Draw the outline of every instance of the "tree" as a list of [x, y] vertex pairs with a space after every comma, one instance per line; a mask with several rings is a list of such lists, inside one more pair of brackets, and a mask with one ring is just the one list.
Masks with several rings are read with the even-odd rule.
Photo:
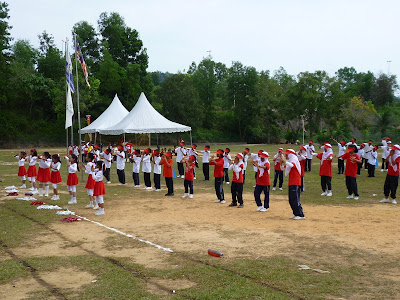
[[392, 129], [395, 122], [391, 111], [389, 110], [385, 110], [382, 112], [377, 114], [374, 121], [373, 127], [374, 131], [379, 132], [380, 136], [381, 137], [382, 137], [386, 136], [387, 132], [388, 132]]
[[396, 77], [394, 75], [390, 76], [388, 76], [385, 74], [379, 74], [381, 75], [377, 78], [376, 78], [372, 93], [373, 97], [373, 103], [378, 107], [392, 104], [393, 101], [395, 97], [394, 96], [394, 92], [396, 88], [398, 88], [396, 81]]
[[38, 67], [38, 72], [46, 78], [51, 78], [49, 79], [55, 80], [59, 79], [65, 75], [65, 60], [63, 56], [61, 51], [55, 46], [53, 36], [45, 31], [40, 35], [38, 36], [40, 44], [39, 50]]
[[8, 80], [10, 76], [11, 72], [9, 64], [11, 60], [10, 49], [10, 43], [12, 39], [10, 35], [10, 29], [12, 28], [8, 23], [9, 17], [8, 13], [9, 11], [7, 2], [0, 2], [0, 106], [7, 103]]
[[98, 62], [100, 58], [100, 42], [97, 33], [95, 29], [92, 25], [85, 21], [80, 21], [73, 26], [72, 33], [77, 35], [77, 41], [80, 45], [85, 57], [84, 56], [86, 64], [92, 68], [89, 69], [96, 68]]

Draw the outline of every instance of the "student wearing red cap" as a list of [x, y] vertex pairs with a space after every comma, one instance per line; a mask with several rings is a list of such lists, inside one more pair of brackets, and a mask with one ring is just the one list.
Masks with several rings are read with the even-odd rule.
[[105, 167], [104, 176], [106, 179], [108, 184], [111, 183], [110, 178], [110, 172], [112, 160], [111, 149], [107, 148], [105, 151], [100, 154], [100, 158], [103, 159]]
[[196, 172], [195, 168], [198, 168], [198, 164], [197, 160], [198, 152], [196, 150], [197, 146], [196, 144], [192, 144], [192, 146], [189, 150], [188, 148], [187, 155], [190, 156], [194, 156], [195, 160], [194, 159], [195, 166], [194, 170], [193, 168], [194, 179], [196, 179]]
[[193, 198], [194, 191], [193, 186], [194, 175], [195, 161], [196, 159], [194, 155], [190, 155], [187, 160], [184, 160], [185, 168], [185, 175], [184, 186], [185, 192], [182, 198]]
[[232, 160], [230, 154], [230, 149], [228, 148], [226, 148], [223, 155], [224, 164], [223, 168], [225, 177], [225, 180], [226, 184], [230, 184], [229, 173], [228, 171], [229, 167], [230, 164]]
[[150, 148], [146, 148], [143, 153], [142, 156], [142, 170], [144, 174], [144, 178], [145, 186], [143, 189], [148, 190], [152, 190], [151, 178], [151, 150]]
[[137, 188], [140, 187], [140, 176], [139, 178], [141, 160], [142, 160], [141, 154], [139, 149], [135, 149], [137, 150], [134, 150], [131, 157], [130, 156], [130, 160], [133, 164], [132, 175], [134, 183], [133, 187]]
[[214, 170], [215, 186], [215, 190], [218, 200], [215, 202], [224, 204], [225, 203], [223, 187], [224, 175], [224, 151], [220, 149], [219, 148], [216, 152], [217, 158], [215, 158], [213, 154], [210, 158], [210, 165], [214, 165], [215, 166]]
[[384, 143], [387, 145], [382, 145], [381, 147], [383, 151], [382, 154], [382, 163], [381, 172], [387, 171], [388, 169], [388, 165], [386, 161], [386, 159], [389, 155], [391, 150], [391, 142], [390, 140]]
[[249, 148], [245, 148], [242, 154], [243, 158], [244, 169], [243, 170], [243, 185], [245, 182], [246, 173], [247, 169], [248, 161], [250, 150]]
[[167, 194], [164, 195], [166, 196], [174, 196], [173, 179], [172, 164], [173, 166], [172, 153], [170, 152], [166, 152], [162, 157], [162, 159], [160, 163], [163, 167], [163, 177], [165, 178], [166, 184], [168, 190]]
[[347, 199], [352, 199], [354, 193], [354, 199], [358, 201], [359, 197], [357, 183], [356, 176], [357, 178], [357, 168], [358, 168], [357, 164], [361, 163], [362, 160], [360, 158], [356, 153], [357, 150], [356, 145], [350, 144], [349, 146], [348, 144], [347, 152], [340, 157], [345, 160], [346, 160], [345, 177], [346, 175], [346, 186], [348, 190], [348, 194]]
[[239, 202], [239, 208], [243, 208], [243, 187], [244, 175], [243, 177], [244, 168], [243, 155], [242, 153], [238, 153], [235, 157], [233, 162], [230, 164], [229, 169], [233, 171], [231, 190], [232, 198], [232, 203], [228, 206], [232, 207], [237, 206], [237, 202]]
[[281, 162], [283, 157], [283, 153], [284, 149], [283, 148], [279, 148], [278, 151], [273, 158], [274, 164], [274, 177], [273, 186], [272, 190], [274, 191], [276, 188], [277, 182], [279, 178], [279, 190], [283, 191], [282, 190], [283, 182], [283, 171], [281, 168]]
[[305, 172], [311, 172], [311, 167], [312, 163], [313, 153], [315, 152], [315, 148], [312, 140], [310, 140], [308, 145], [305, 146], [307, 154], [307, 158], [305, 166]]
[[285, 171], [285, 176], [288, 176], [289, 196], [289, 202], [293, 212], [293, 214], [290, 218], [294, 220], [300, 220], [305, 219], [302, 207], [300, 201], [301, 172], [301, 167], [297, 157], [296, 153], [293, 149], [289, 149], [284, 152], [285, 156], [282, 161]]
[[117, 163], [117, 173], [119, 181], [119, 185], [124, 185], [125, 183], [125, 174], [124, 170], [125, 166], [125, 153], [122, 146], [118, 146], [116, 151], [115, 151]]
[[301, 146], [299, 151], [297, 154], [298, 159], [301, 167], [301, 184], [300, 191], [303, 192], [305, 191], [304, 181], [305, 171], [305, 167], [307, 156], [307, 152], [305, 147], [303, 146]]
[[210, 146], [206, 145], [202, 151], [201, 152], [203, 155], [202, 161], [203, 165], [203, 171], [204, 179], [205, 181], [209, 181], [209, 164], [210, 150]]
[[[400, 150], [400, 145], [394, 145], [391, 149], [389, 154], [387, 158], [386, 157], [386, 162], [388, 166], [388, 172], [385, 180], [384, 187], [384, 198], [379, 203], [387, 203], [391, 202], [393, 204], [397, 204], [396, 198], [396, 194], [398, 185], [399, 177]], [[391, 201], [389, 201], [389, 194], [391, 197]]]
[[185, 144], [183, 141], [180, 143], [180, 147], [178, 147], [174, 150], [177, 155], [176, 159], [177, 163], [178, 170], [180, 178], [184, 178], [184, 169], [182, 161], [183, 159], [187, 154], [187, 150], [184, 148]]
[[345, 141], [341, 141], [340, 143], [332, 137], [330, 138], [337, 144], [338, 148], [338, 174], [343, 174], [344, 172], [344, 160], [340, 158], [345, 152], [346, 150], [346, 145]]
[[[268, 211], [269, 207], [269, 203], [270, 181], [270, 164], [268, 160], [269, 155], [268, 152], [261, 152], [258, 160], [253, 160], [253, 165], [257, 167], [257, 171], [256, 184], [254, 191], [254, 195], [257, 206], [257, 211], [264, 212]], [[261, 196], [260, 198], [262, 192], [264, 192], [264, 206], [261, 201]]]
[[155, 186], [154, 191], [161, 191], [161, 182], [160, 184], [161, 178], [161, 170], [160, 161], [161, 163], [160, 151], [161, 150], [157, 149], [153, 151], [153, 156], [152, 154], [151, 161], [152, 161], [154, 166], [153, 170], [154, 174], [154, 182]]
[[371, 150], [368, 153], [368, 177], [375, 177], [375, 169], [377, 161], [377, 156], [378, 154], [376, 150], [379, 148], [377, 146], [373, 146]]
[[331, 183], [332, 177], [332, 165], [333, 153], [331, 144], [327, 143], [323, 146], [324, 152], [318, 153], [319, 154], [314, 154], [317, 158], [321, 160], [320, 170], [319, 174], [321, 178], [321, 185], [323, 193], [322, 192], [321, 196], [332, 196], [332, 187]]

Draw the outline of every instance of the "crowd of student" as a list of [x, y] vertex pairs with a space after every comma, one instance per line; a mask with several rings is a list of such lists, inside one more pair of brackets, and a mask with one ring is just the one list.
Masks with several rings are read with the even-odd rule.
[[[248, 148], [232, 157], [229, 148], [217, 150], [213, 155], [208, 145], [198, 152], [196, 143], [187, 148], [182, 140], [179, 146], [172, 149], [160, 149], [152, 150], [148, 147], [142, 151], [136, 149], [131, 141], [118, 146], [110, 146], [103, 150], [102, 146], [82, 143], [81, 148], [82, 152], [81, 163], [79, 159], [79, 150], [71, 146], [69, 150], [69, 156], [64, 157], [68, 168], [67, 188], [71, 198], [68, 204], [76, 204], [76, 188], [79, 183], [77, 172], [82, 168], [88, 176], [85, 187], [89, 198], [89, 203], [86, 208], [98, 209], [96, 216], [105, 214], [103, 197], [106, 193], [103, 177], [110, 183], [111, 162], [116, 162], [118, 180], [120, 185], [126, 185], [125, 168], [126, 161], [132, 163], [133, 188], [140, 188], [140, 167], [144, 175], [144, 190], [161, 192], [161, 173], [165, 180], [167, 191], [166, 196], [174, 196], [174, 177], [183, 178], [184, 192], [183, 198], [194, 198], [194, 182], [198, 165], [198, 158], [202, 153], [202, 160], [204, 180], [209, 181], [210, 165], [214, 167], [214, 187], [218, 203], [225, 204], [224, 183], [231, 186], [232, 200], [229, 207], [243, 208], [243, 186], [245, 182], [248, 161], [252, 164], [256, 183], [254, 187], [254, 198], [259, 212], [268, 211], [271, 182], [270, 175], [271, 165], [269, 159], [269, 153], [262, 150], [252, 154]], [[288, 197], [293, 214], [291, 218], [295, 220], [305, 219], [300, 200], [300, 194], [305, 191], [304, 179], [305, 173], [311, 171], [313, 156], [320, 160], [319, 174], [321, 182], [322, 196], [332, 197], [332, 162], [334, 157], [331, 143], [325, 142], [321, 147], [321, 152], [317, 153], [312, 140], [306, 146], [300, 146], [298, 151], [280, 148], [273, 157], [274, 176], [272, 190], [278, 185], [279, 190], [283, 189], [284, 174], [288, 179]], [[60, 173], [61, 159], [59, 155], [51, 155], [45, 151], [40, 157], [33, 148], [29, 153], [23, 151], [15, 157], [19, 160], [18, 174], [22, 182], [21, 188], [26, 188], [26, 179], [31, 183], [31, 192], [41, 197], [49, 195], [49, 183], [53, 188], [53, 200], [60, 200], [56, 185], [62, 181]], [[355, 139], [348, 143], [332, 139], [338, 146], [338, 174], [345, 174], [349, 199], [359, 199], [357, 180], [362, 168], [368, 170], [368, 177], [375, 177], [375, 168], [378, 163], [377, 153], [378, 147], [371, 141], [357, 145]], [[400, 145], [391, 146], [390, 136], [381, 142], [382, 154], [382, 172], [387, 171], [384, 187], [384, 198], [379, 202], [396, 204], [396, 194], [398, 183], [400, 155]], [[177, 164], [177, 175], [173, 171], [173, 159], [175, 155]], [[153, 172], [154, 189], [152, 186], [151, 176]], [[25, 167], [25, 162], [29, 164], [28, 171]], [[264, 194], [264, 202], [261, 201], [261, 194]], [[232, 184], [230, 178], [230, 172], [232, 172]], [[38, 172], [35, 166], [39, 163]]]

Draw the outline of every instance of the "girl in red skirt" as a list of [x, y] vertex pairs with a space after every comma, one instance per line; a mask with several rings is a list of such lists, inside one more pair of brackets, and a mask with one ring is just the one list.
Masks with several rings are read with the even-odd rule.
[[26, 169], [24, 165], [25, 162], [26, 152], [23, 151], [19, 153], [21, 154], [14, 156], [19, 160], [19, 164], [18, 175], [21, 179], [22, 183], [22, 186], [19, 188], [26, 188], [26, 177], [27, 173]]
[[97, 161], [96, 164], [96, 170], [93, 165], [93, 177], [95, 181], [94, 194], [96, 202], [99, 206], [99, 210], [94, 214], [96, 215], [103, 215], [105, 214], [104, 207], [104, 200], [102, 196], [106, 194], [105, 187], [103, 181], [103, 161]]
[[37, 156], [37, 152], [34, 148], [30, 151], [30, 155], [29, 155], [26, 160], [29, 162], [28, 173], [27, 171], [28, 180], [31, 184], [31, 188], [30, 189], [34, 194], [37, 193], [38, 193], [38, 191], [36, 187], [36, 180], [37, 172], [36, 168]]
[[60, 173], [61, 163], [60, 158], [58, 154], [54, 154], [53, 156], [52, 154], [51, 173], [51, 177], [50, 181], [52, 184], [54, 196], [50, 199], [53, 200], [60, 200], [58, 193], [57, 186], [58, 183], [62, 182], [61, 176]]
[[80, 170], [77, 164], [78, 159], [76, 155], [72, 154], [68, 157], [64, 157], [67, 161], [68, 171], [67, 188], [70, 195], [71, 199], [68, 203], [69, 204], [75, 204], [77, 203], [76, 196], [76, 185], [79, 183], [77, 174], [75, 173]]
[[95, 157], [93, 152], [87, 154], [86, 159], [87, 164], [84, 167], [83, 163], [80, 164], [82, 168], [85, 168], [85, 173], [89, 175], [88, 176], [87, 182], [85, 188], [87, 189], [87, 193], [89, 197], [89, 204], [84, 208], [89, 208], [98, 209], [97, 202], [95, 207], [94, 205], [94, 198], [93, 194], [94, 190], [95, 182], [93, 178], [93, 172], [92, 170], [95, 165], [94, 161]]
[[43, 185], [45, 185], [45, 196], [48, 197], [49, 185], [49, 184], [51, 177], [50, 170], [51, 160], [51, 156], [49, 152], [45, 152], [44, 151], [43, 156], [40, 157], [39, 166], [39, 170], [37, 176], [37, 180], [39, 183], [39, 197], [43, 197]]

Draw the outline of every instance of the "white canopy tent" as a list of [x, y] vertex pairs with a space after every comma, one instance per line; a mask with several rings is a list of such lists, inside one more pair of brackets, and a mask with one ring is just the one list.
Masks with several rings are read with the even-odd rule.
[[136, 104], [126, 117], [116, 124], [106, 128], [100, 128], [99, 133], [106, 135], [116, 135], [130, 133], [140, 134], [161, 133], [170, 133], [191, 131], [191, 127], [170, 121], [163, 116], [157, 111], [154, 108], [149, 102], [143, 92], [142, 92]]
[[104, 129], [114, 125], [127, 116], [129, 112], [122, 104], [116, 94], [112, 102], [106, 110], [94, 121], [89, 125], [81, 129], [81, 133], [85, 134], [86, 133], [93, 133], [100, 132], [101, 129]]

